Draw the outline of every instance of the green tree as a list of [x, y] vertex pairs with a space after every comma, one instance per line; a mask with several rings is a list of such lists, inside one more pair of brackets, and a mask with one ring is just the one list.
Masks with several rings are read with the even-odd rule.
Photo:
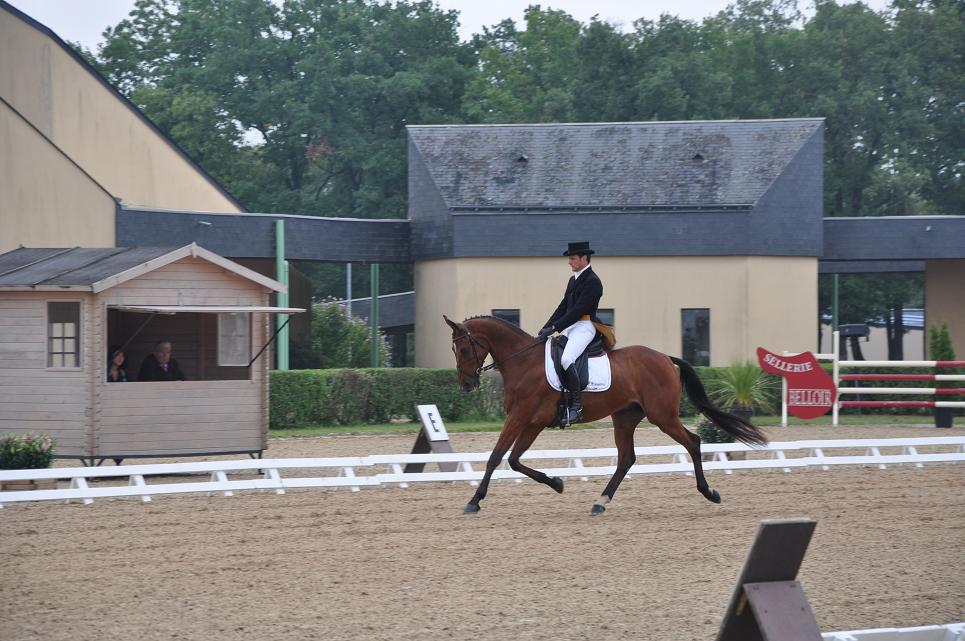
[[[362, 368], [371, 366], [371, 335], [369, 326], [363, 320], [356, 317], [349, 317], [346, 309], [330, 300], [312, 305], [312, 325], [311, 344], [299, 364], [301, 368], [310, 369], [343, 368], [347, 367]], [[379, 338], [380, 366], [389, 367], [391, 355], [389, 345], [381, 332]]]
[[[843, 324], [852, 323], [880, 323], [886, 330], [889, 360], [903, 360], [903, 336], [909, 331], [904, 322], [904, 309], [923, 307], [923, 278], [922, 273], [905, 273], [873, 274], [842, 274], [839, 278], [839, 322]], [[826, 274], [819, 277], [819, 314], [825, 318], [830, 316], [832, 305], [833, 275]]]
[[478, 73], [467, 85], [463, 101], [466, 115], [475, 122], [565, 122], [571, 120], [574, 73], [580, 61], [577, 50], [582, 24], [561, 10], [542, 9], [539, 5], [531, 5], [524, 11], [525, 30], [519, 32], [511, 20], [504, 21], [474, 38], [472, 45], [478, 57]]
[[[99, 54], [107, 76], [182, 146], [217, 151], [217, 161], [209, 153], [207, 161], [224, 169], [212, 171], [250, 209], [267, 212], [362, 217], [401, 217], [405, 215], [405, 124], [459, 121], [463, 86], [474, 65], [471, 49], [458, 42], [455, 13], [440, 11], [431, 1], [386, 3], [349, 0], [291, 0], [279, 6], [269, 0], [138, 0], [131, 16], [106, 32], [106, 42]], [[191, 127], [192, 118], [205, 125]], [[174, 126], [185, 119], [187, 127]]]

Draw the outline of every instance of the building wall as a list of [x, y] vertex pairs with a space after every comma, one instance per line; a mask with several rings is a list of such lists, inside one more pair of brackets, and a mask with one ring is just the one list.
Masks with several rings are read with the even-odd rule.
[[934, 260], [926, 262], [925, 295], [925, 317], [926, 327], [947, 323], [956, 356], [959, 360], [965, 359], [965, 258], [956, 260]]
[[[83, 456], [90, 446], [92, 407], [91, 401], [92, 375], [103, 373], [102, 359], [91, 347], [95, 332], [92, 324], [94, 307], [91, 294], [79, 292], [3, 292], [0, 296], [0, 433], [12, 432], [18, 434], [37, 432], [52, 436], [56, 441], [55, 454]], [[80, 369], [47, 369], [47, 305], [48, 301], [81, 301], [80, 336], [81, 340]]]
[[[204, 174], [86, 67], [71, 55], [55, 40], [8, 11], [0, 10], [0, 96], [115, 197], [139, 206], [202, 211], [238, 212], [241, 208]], [[76, 209], [76, 216], [89, 217], [89, 211]], [[42, 166], [33, 166], [34, 171], [47, 170]]]
[[[741, 359], [756, 359], [755, 349], [760, 345], [772, 350], [812, 350], [816, 347], [817, 291], [817, 259], [802, 257], [595, 257], [591, 263], [605, 285], [600, 307], [614, 309], [618, 345], [643, 344], [672, 355], [681, 354], [681, 308], [710, 308], [710, 342], [711, 364], [719, 367]], [[416, 316], [416, 367], [451, 367], [450, 333], [442, 318], [443, 313], [457, 321], [473, 315], [489, 314], [496, 308], [520, 309], [521, 327], [534, 335], [558, 305], [570, 273], [564, 258], [467, 258], [417, 262], [415, 266]]]
[[0, 231], [0, 252], [9, 251], [21, 245], [36, 247], [109, 247], [115, 245], [115, 202], [111, 196], [7, 104], [0, 100]]

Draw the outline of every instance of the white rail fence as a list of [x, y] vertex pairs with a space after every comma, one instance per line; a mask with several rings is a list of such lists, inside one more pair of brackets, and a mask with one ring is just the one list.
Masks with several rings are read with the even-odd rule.
[[823, 633], [821, 638], [825, 641], [965, 641], [965, 622], [958, 622], [949, 624], [902, 628], [885, 628]]
[[[489, 452], [382, 455], [354, 457], [235, 460], [98, 467], [74, 467], [22, 470], [0, 470], [0, 484], [30, 481], [70, 481], [66, 488], [0, 491], [0, 508], [5, 503], [55, 500], [92, 502], [98, 498], [135, 496], [146, 502], [159, 495], [203, 492], [229, 495], [242, 490], [270, 490], [282, 495], [290, 488], [350, 488], [353, 492], [369, 486], [406, 486], [426, 482], [466, 482], [475, 485], [482, 477]], [[826, 470], [839, 466], [871, 466], [883, 469], [890, 465], [912, 465], [919, 468], [928, 463], [965, 462], [965, 437], [933, 437], [923, 438], [775, 441], [764, 448], [751, 448], [740, 443], [703, 445], [702, 452], [710, 459], [702, 463], [705, 471], [722, 471], [730, 475], [734, 470], [762, 469], [789, 471], [796, 469]], [[580, 478], [609, 477], [614, 471], [616, 448], [545, 450], [527, 452], [522, 458], [531, 462], [543, 460], [559, 466], [540, 469], [551, 476]], [[635, 448], [638, 461], [628, 474], [677, 473], [692, 474], [692, 464], [684, 449], [678, 445]], [[403, 473], [403, 466], [409, 463], [437, 463], [457, 462], [459, 471]], [[507, 468], [505, 459], [492, 478], [521, 480], [526, 477]], [[207, 475], [205, 482], [189, 478]], [[937, 451], [920, 453], [919, 447]], [[160, 477], [149, 485], [148, 477]], [[229, 479], [229, 474], [248, 477]], [[88, 481], [97, 481], [99, 486], [91, 486]], [[116, 483], [126, 479], [126, 486]]]

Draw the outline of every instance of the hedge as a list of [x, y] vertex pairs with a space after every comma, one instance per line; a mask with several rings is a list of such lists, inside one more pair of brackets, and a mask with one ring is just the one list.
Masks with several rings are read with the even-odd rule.
[[[386, 368], [382, 369], [340, 369], [272, 371], [270, 381], [270, 428], [285, 428], [309, 425], [334, 425], [386, 423], [393, 419], [410, 418], [416, 421], [415, 404], [436, 404], [445, 420], [500, 420], [504, 417], [502, 380], [497, 372], [486, 372], [479, 389], [467, 394], [459, 387], [455, 369]], [[719, 368], [697, 367], [697, 373], [705, 384], [716, 376]], [[698, 413], [683, 393], [681, 401], [681, 415], [691, 417]], [[776, 409], [780, 407], [780, 387], [778, 383], [772, 402]]]
[[480, 389], [471, 393], [464, 393], [458, 384], [456, 372], [452, 369], [385, 368], [381, 369], [339, 369], [272, 371], [270, 381], [270, 428], [283, 428], [310, 425], [334, 425], [384, 423], [401, 418], [416, 419], [415, 404], [436, 404], [445, 420], [499, 419], [503, 416], [501, 380], [497, 372], [483, 375]]
[[[965, 372], [965, 368], [910, 367], [905, 368], [841, 367], [840, 374], [955, 374]], [[861, 381], [841, 381], [840, 387], [931, 388], [963, 387], [954, 381], [939, 381], [935, 382], [894, 380], [863, 380]], [[870, 400], [874, 401], [897, 400], [930, 400], [953, 401], [965, 400], [965, 395], [892, 395], [868, 394], [864, 395], [846, 394], [842, 400]], [[923, 408], [866, 407], [864, 408], [842, 408], [839, 413], [844, 414], [930, 415], [934, 414], [934, 409], [929, 407]], [[959, 408], [954, 415], [963, 415]]]

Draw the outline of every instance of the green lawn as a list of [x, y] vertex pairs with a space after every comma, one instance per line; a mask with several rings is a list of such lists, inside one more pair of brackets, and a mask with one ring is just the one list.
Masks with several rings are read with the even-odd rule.
[[[323, 426], [313, 425], [296, 428], [278, 429], [270, 429], [269, 436], [273, 438], [286, 438], [311, 437], [340, 434], [364, 434], [368, 435], [387, 434], [415, 434], [421, 428], [418, 422], [396, 422], [387, 424], [372, 424], [337, 426]], [[908, 415], [904, 416], [884, 415], [841, 415], [838, 422], [843, 425], [933, 424], [933, 416]], [[482, 432], [499, 431], [502, 426], [502, 421], [465, 421], [463, 422], [446, 422], [446, 429], [451, 433], [468, 432]], [[792, 425], [812, 424], [817, 425], [831, 425], [831, 416], [825, 416], [817, 419], [805, 421], [790, 416], [788, 422]], [[761, 426], [773, 426], [780, 425], [780, 415], [775, 416], [758, 416], [753, 418], [754, 423]], [[597, 422], [572, 427], [567, 429], [583, 429], [610, 428], [609, 422]], [[697, 417], [684, 417], [683, 422], [689, 426], [696, 425]], [[645, 420], [640, 428], [650, 427]]]

